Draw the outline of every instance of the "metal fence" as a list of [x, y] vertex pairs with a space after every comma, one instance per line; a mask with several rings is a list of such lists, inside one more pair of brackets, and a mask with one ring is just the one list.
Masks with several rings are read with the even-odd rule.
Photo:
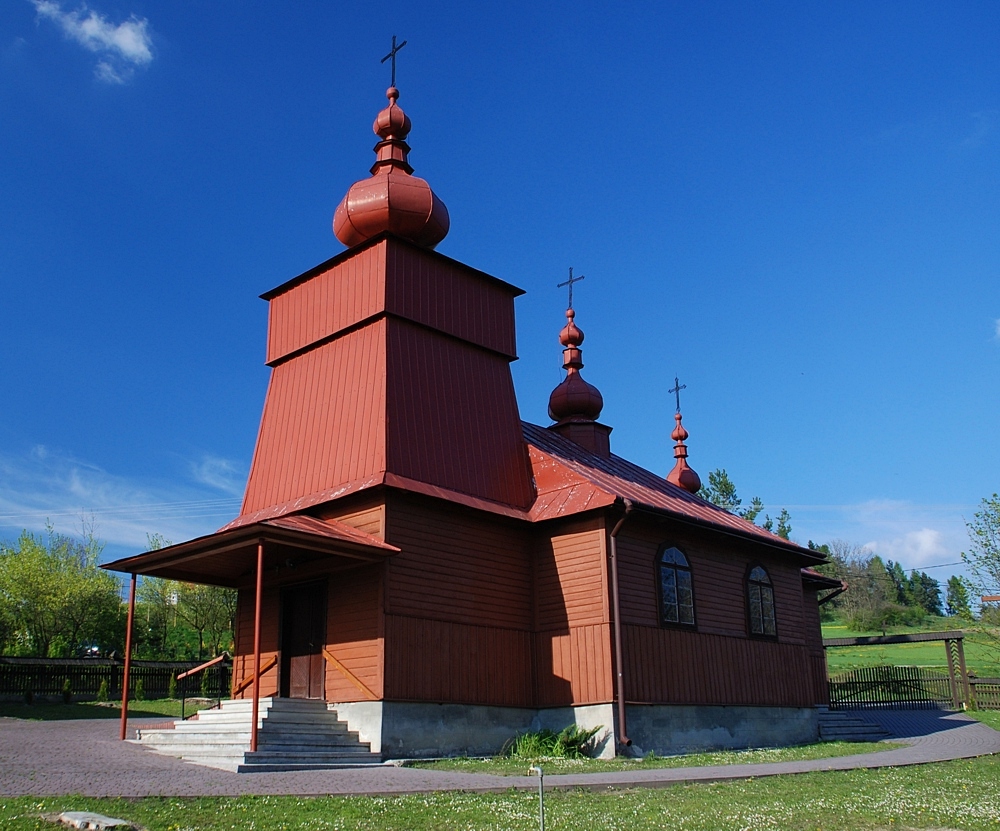
[[[0, 697], [7, 699], [33, 697], [51, 698], [61, 696], [66, 688], [67, 679], [72, 698], [77, 701], [94, 700], [98, 695], [102, 681], [106, 681], [108, 698], [114, 700], [121, 697], [124, 666], [123, 661], [111, 659], [62, 659], [0, 658]], [[164, 698], [168, 696], [171, 680], [179, 674], [198, 666], [198, 662], [134, 661], [131, 668], [131, 690], [134, 697], [139, 680], [144, 699]], [[174, 683], [176, 696], [229, 697], [231, 681], [231, 662], [218, 663], [198, 675]]]
[[894, 709], [947, 708], [954, 706], [954, 692], [949, 674], [921, 667], [893, 666], [877, 666], [861, 668], [833, 676], [829, 679], [830, 709], [843, 708], [872, 707]]

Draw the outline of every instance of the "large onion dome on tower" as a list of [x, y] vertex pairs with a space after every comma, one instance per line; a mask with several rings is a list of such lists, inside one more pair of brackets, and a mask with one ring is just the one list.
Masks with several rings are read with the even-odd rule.
[[390, 104], [376, 116], [373, 128], [380, 140], [375, 146], [376, 160], [371, 169], [371, 177], [354, 183], [337, 208], [333, 220], [333, 230], [338, 239], [348, 247], [353, 247], [383, 232], [390, 232], [413, 243], [432, 249], [447, 235], [450, 223], [447, 207], [434, 193], [426, 181], [413, 175], [413, 169], [407, 159], [410, 148], [405, 140], [411, 128], [410, 119], [397, 104], [400, 92], [392, 85], [386, 94]]

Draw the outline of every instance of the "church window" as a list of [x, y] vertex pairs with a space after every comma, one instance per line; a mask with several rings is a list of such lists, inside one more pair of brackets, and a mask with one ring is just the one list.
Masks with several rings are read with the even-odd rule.
[[755, 566], [750, 571], [747, 578], [747, 598], [750, 633], [757, 636], [777, 638], [773, 588], [768, 574], [762, 566]]
[[685, 555], [675, 547], [665, 547], [659, 554], [657, 566], [660, 607], [660, 620], [663, 625], [676, 625], [693, 627], [695, 624], [692, 573]]

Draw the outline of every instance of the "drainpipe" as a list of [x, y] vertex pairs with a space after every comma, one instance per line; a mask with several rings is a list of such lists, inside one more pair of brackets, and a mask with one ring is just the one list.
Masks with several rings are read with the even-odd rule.
[[610, 546], [612, 589], [612, 599], [614, 610], [614, 626], [617, 700], [619, 728], [620, 734], [619, 743], [627, 747], [632, 746], [632, 741], [627, 735], [622, 643], [622, 633], [620, 607], [617, 553], [617, 535], [633, 509], [633, 503], [629, 500], [624, 498], [625, 512], [616, 524], [610, 534]]

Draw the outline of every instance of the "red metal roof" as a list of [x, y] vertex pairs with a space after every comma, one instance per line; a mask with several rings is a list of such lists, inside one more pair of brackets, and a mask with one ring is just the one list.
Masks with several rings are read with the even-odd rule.
[[664, 478], [615, 455], [604, 457], [593, 454], [571, 441], [545, 428], [522, 421], [525, 439], [528, 443], [539, 498], [529, 511], [533, 521], [542, 521], [613, 503], [616, 498], [628, 499], [638, 506], [667, 514], [809, 556], [812, 560], [823, 561], [825, 557], [781, 538], [670, 483]]

